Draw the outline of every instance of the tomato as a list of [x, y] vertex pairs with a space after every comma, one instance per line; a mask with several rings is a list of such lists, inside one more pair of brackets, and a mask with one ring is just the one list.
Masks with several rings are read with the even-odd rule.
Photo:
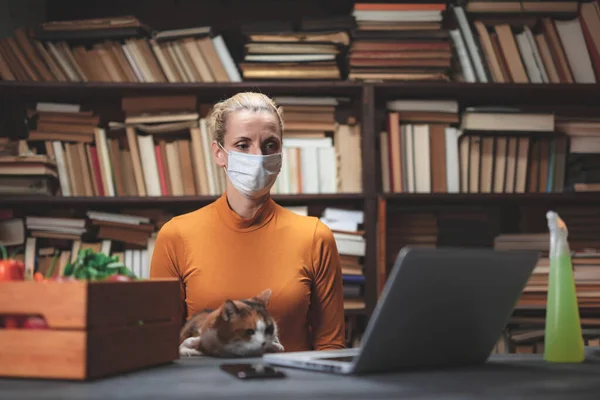
[[24, 265], [22, 262], [15, 260], [9, 260], [5, 259], [0, 261], [0, 281], [24, 280]]
[[6, 249], [4, 246], [0, 245], [0, 250], [2, 254], [2, 258], [0, 261], [0, 281], [24, 280], [24, 271], [25, 267], [23, 262], [16, 260], [12, 259], [8, 259]]
[[48, 327], [44, 318], [41, 317], [31, 316], [25, 319], [21, 326], [25, 329], [45, 329]]

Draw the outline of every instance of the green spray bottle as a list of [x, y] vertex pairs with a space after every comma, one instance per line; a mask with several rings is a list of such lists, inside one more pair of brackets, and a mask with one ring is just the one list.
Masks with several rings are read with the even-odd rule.
[[550, 236], [550, 266], [548, 290], [545, 325], [544, 359], [549, 362], [570, 363], [578, 363], [584, 360], [584, 347], [571, 256], [567, 238], [568, 234], [566, 225], [556, 212], [550, 211], [546, 214]]

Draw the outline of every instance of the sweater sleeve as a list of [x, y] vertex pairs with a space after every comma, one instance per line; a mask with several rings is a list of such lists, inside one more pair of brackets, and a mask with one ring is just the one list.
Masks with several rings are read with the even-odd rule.
[[183, 247], [183, 243], [176, 225], [172, 219], [162, 226], [157, 235], [152, 257], [150, 269], [150, 278], [175, 278], [179, 279], [180, 287], [180, 302], [181, 300], [180, 312], [182, 324], [186, 320], [187, 310], [185, 304], [186, 293], [185, 292], [185, 286], [181, 272], [181, 267], [183, 267], [185, 260], [185, 251]]
[[310, 318], [313, 340], [313, 349], [318, 350], [324, 350], [344, 348], [345, 331], [343, 286], [340, 260], [335, 240], [331, 231], [326, 225], [318, 220], [315, 232], [313, 251], [313, 265], [314, 273], [311, 299]]

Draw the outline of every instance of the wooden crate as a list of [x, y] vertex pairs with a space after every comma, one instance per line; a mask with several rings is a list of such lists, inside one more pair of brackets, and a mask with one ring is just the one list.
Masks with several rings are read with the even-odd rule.
[[25, 281], [0, 283], [0, 315], [40, 315], [45, 318], [49, 329], [0, 329], [0, 376], [60, 379], [87, 380], [122, 373], [160, 364], [168, 363], [178, 358], [180, 303], [179, 284], [176, 279], [152, 280], [124, 282], [43, 282]]

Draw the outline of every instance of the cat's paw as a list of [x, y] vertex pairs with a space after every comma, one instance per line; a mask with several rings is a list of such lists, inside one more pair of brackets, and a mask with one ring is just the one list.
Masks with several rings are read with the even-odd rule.
[[203, 354], [199, 351], [197, 349], [200, 343], [200, 337], [189, 337], [182, 342], [179, 347], [179, 352], [180, 356], [184, 357], [195, 356], [199, 356]]
[[200, 356], [203, 354], [197, 350], [183, 347], [180, 346], [179, 351], [179, 355], [182, 357]]
[[274, 353], [279, 352], [284, 352], [284, 348], [281, 344], [277, 342], [273, 342], [269, 347], [266, 352], [270, 352]]

